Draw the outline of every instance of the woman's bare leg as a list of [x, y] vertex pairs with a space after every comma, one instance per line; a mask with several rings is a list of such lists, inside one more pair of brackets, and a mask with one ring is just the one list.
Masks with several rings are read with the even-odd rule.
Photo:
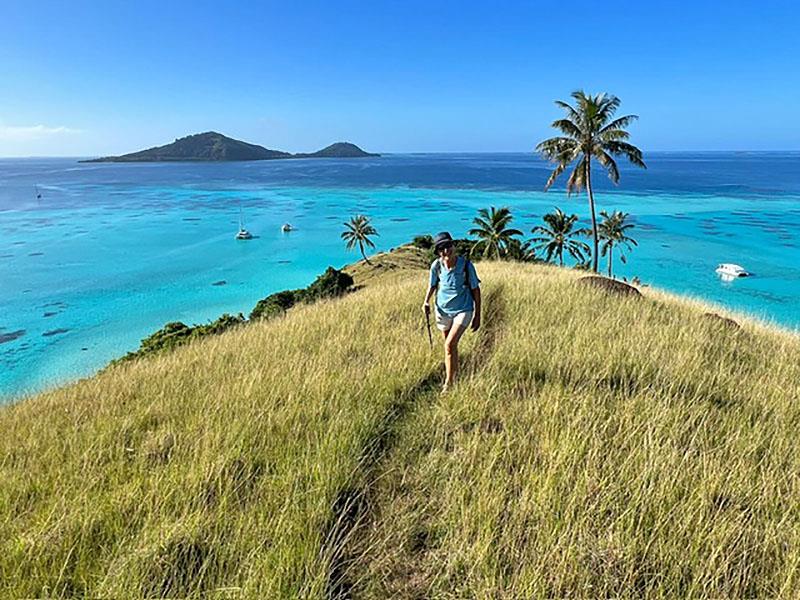
[[458, 343], [466, 328], [458, 326], [444, 332], [445, 340], [444, 346], [445, 350], [445, 363], [446, 377], [444, 385], [445, 389], [451, 386], [455, 380], [458, 368]]

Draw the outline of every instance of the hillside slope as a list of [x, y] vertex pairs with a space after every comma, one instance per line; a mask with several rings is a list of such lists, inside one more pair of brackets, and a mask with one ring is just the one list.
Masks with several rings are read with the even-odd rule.
[[425, 270], [382, 267], [364, 288], [342, 299], [296, 308], [279, 320], [253, 324], [158, 356], [114, 367], [96, 377], [0, 409], [0, 596], [185, 597], [382, 597], [681, 596], [797, 596], [800, 592], [800, 453], [795, 442], [800, 416], [800, 344], [796, 338], [748, 324], [740, 331], [703, 317], [699, 308], [656, 294], [624, 300], [576, 285], [577, 272], [539, 266], [480, 263], [487, 311], [481, 331], [464, 336], [462, 379], [451, 393], [440, 396], [440, 348], [430, 351], [419, 307], [425, 284]]

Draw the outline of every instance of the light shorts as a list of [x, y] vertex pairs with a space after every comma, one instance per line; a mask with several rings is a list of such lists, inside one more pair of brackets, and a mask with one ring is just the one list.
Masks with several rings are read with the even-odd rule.
[[449, 316], [436, 309], [436, 325], [438, 329], [444, 332], [456, 327], [463, 328], [467, 328], [470, 324], [472, 320], [474, 311], [470, 311], [460, 312], [452, 316]]

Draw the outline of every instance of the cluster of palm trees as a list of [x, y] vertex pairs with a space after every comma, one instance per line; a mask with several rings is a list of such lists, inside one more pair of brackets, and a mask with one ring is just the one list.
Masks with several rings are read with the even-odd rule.
[[[597, 222], [591, 176], [593, 160], [605, 170], [613, 183], [619, 183], [619, 171], [614, 157], [624, 157], [637, 167], [646, 168], [641, 150], [627, 142], [629, 134], [625, 129], [639, 117], [632, 115], [614, 117], [621, 102], [616, 96], [604, 94], [590, 95], [577, 91], [572, 93], [574, 105], [559, 100], [555, 103], [566, 112], [566, 116], [551, 123], [562, 135], [542, 141], [535, 149], [556, 166], [546, 182], [545, 190], [549, 189], [563, 172], [575, 162], [566, 184], [567, 195], [586, 189], [591, 217], [591, 229], [576, 227], [579, 219], [575, 214], [567, 215], [559, 208], [543, 217], [544, 225], [534, 227], [531, 231], [536, 236], [525, 242], [519, 239], [523, 232], [510, 226], [513, 218], [508, 207], [481, 209], [473, 222], [474, 226], [468, 233], [477, 239], [472, 247], [472, 255], [496, 259], [535, 260], [537, 251], [548, 263], [555, 258], [563, 265], [565, 252], [582, 266], [590, 267], [597, 273], [600, 255], [608, 258], [608, 276], [612, 277], [614, 248], [618, 249], [621, 261], [626, 262], [625, 250], [630, 251], [638, 243], [627, 234], [634, 225], [628, 221], [629, 213], [600, 211], [601, 223]], [[379, 235], [366, 216], [357, 214], [347, 222], [342, 236], [349, 250], [358, 246], [365, 261], [369, 264], [364, 247], [376, 247], [369, 237]], [[589, 236], [593, 242], [591, 247], [581, 239]]]
[[[476, 226], [468, 232], [477, 239], [472, 248], [472, 253], [486, 258], [517, 260], [541, 260], [548, 262], [555, 260], [563, 267], [565, 253], [573, 258], [580, 267], [589, 267], [588, 261], [592, 256], [590, 246], [583, 240], [592, 234], [592, 229], [576, 227], [579, 217], [575, 214], [568, 215], [559, 208], [543, 216], [544, 225], [533, 227], [531, 231], [535, 236], [524, 242], [515, 237], [523, 235], [521, 231], [509, 226], [513, 218], [508, 207], [492, 208], [479, 210], [479, 215], [473, 221]], [[612, 212], [600, 211], [602, 219], [598, 226], [599, 247], [601, 256], [608, 257], [608, 276], [613, 277], [613, 256], [615, 247], [619, 249], [621, 262], [626, 263], [625, 250], [631, 250], [638, 243], [627, 234], [634, 225], [628, 221], [629, 214], [619, 211]]]
[[[536, 235], [527, 241], [519, 239], [523, 232], [510, 226], [513, 218], [509, 207], [491, 208], [478, 210], [478, 216], [473, 219], [474, 226], [468, 233], [475, 238], [470, 251], [472, 256], [490, 259], [525, 261], [542, 260], [548, 262], [555, 260], [563, 267], [565, 253], [573, 258], [579, 267], [588, 267], [588, 261], [591, 256], [591, 248], [583, 239], [591, 235], [591, 229], [576, 227], [579, 217], [575, 214], [568, 215], [559, 208], [543, 216], [544, 225], [532, 227], [531, 233]], [[638, 243], [627, 234], [634, 225], [628, 221], [628, 213], [617, 211], [611, 213], [600, 211], [602, 219], [598, 226], [600, 256], [608, 258], [608, 276], [613, 277], [614, 248], [619, 248], [621, 262], [626, 263], [625, 250], [630, 250]], [[375, 244], [370, 238], [379, 234], [366, 215], [356, 215], [344, 224], [346, 229], [340, 236], [345, 240], [347, 249], [358, 248], [367, 264], [371, 264], [365, 253], [365, 247], [374, 248]]]

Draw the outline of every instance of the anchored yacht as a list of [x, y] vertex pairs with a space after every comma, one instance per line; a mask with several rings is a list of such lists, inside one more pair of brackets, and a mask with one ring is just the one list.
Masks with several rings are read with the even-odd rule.
[[730, 279], [742, 277], [746, 277], [750, 275], [742, 266], [731, 263], [721, 263], [716, 269], [716, 273], [717, 273], [724, 278], [730, 278]]
[[239, 229], [235, 237], [236, 240], [248, 240], [252, 239], [252, 235], [244, 226], [243, 214], [241, 204], [240, 205]]

